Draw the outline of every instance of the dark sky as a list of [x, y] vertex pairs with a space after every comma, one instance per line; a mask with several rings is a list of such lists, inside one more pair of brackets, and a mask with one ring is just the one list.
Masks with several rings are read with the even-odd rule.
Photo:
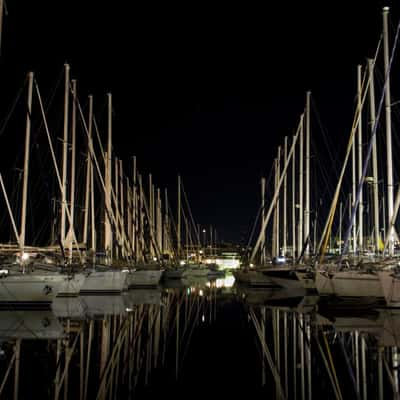
[[[246, 238], [256, 216], [259, 199], [259, 180], [262, 175], [268, 175], [278, 146], [286, 135], [292, 136], [305, 103], [305, 91], [311, 90], [323, 124], [334, 141], [345, 142], [351, 125], [355, 92], [356, 65], [372, 55], [380, 35], [382, 6], [392, 4], [384, 1], [341, 1], [245, 2], [189, 1], [184, 3], [164, 2], [104, 2], [84, 0], [28, 1], [7, 1], [8, 13], [4, 23], [1, 62], [2, 67], [3, 105], [10, 103], [28, 70], [33, 70], [40, 84], [48, 88], [59, 74], [65, 61], [70, 63], [72, 76], [77, 79], [81, 97], [91, 93], [95, 96], [95, 104], [104, 105], [106, 92], [112, 92], [114, 101], [114, 145], [116, 153], [128, 163], [131, 156], [136, 154], [142, 174], [153, 173], [155, 185], [176, 191], [176, 176], [180, 171], [197, 223], [215, 226], [223, 239], [234, 240]], [[391, 18], [391, 33], [397, 24], [398, 10], [394, 9]]]

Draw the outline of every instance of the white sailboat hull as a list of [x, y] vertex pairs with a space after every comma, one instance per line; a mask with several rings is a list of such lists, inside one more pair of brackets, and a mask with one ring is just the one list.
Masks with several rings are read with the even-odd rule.
[[362, 271], [336, 271], [330, 272], [319, 270], [317, 270], [315, 280], [316, 289], [320, 295], [335, 295], [339, 297], [359, 297], [382, 298], [384, 297], [382, 287], [378, 275]]
[[127, 289], [127, 281], [128, 271], [94, 271], [86, 275], [84, 282], [80, 290], [80, 294], [90, 294], [113, 293], [119, 293]]
[[154, 287], [159, 285], [163, 272], [162, 270], [152, 270], [138, 270], [130, 271], [127, 275], [127, 284], [128, 288], [147, 287]]
[[0, 278], [0, 304], [8, 303], [11, 304], [50, 304], [58, 293], [65, 278], [60, 274], [44, 274], [28, 273], [24, 274], [13, 274]]

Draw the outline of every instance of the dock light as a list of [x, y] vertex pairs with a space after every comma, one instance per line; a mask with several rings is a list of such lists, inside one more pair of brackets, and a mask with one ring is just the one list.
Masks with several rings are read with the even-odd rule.
[[21, 258], [23, 261], [27, 261], [30, 257], [29, 253], [23, 252]]
[[252, 268], [254, 267], [254, 264], [250, 263], [249, 267], [250, 265], [250, 268]]
[[185, 265], [185, 261], [183, 260], [181, 260], [180, 263], [181, 266]]
[[129, 313], [132, 312], [133, 312], [133, 308], [131, 308], [127, 307], [125, 311]]
[[153, 261], [157, 261], [157, 257], [153, 257]]
[[204, 293], [202, 289], [200, 289], [199, 292], [199, 296], [202, 297]]

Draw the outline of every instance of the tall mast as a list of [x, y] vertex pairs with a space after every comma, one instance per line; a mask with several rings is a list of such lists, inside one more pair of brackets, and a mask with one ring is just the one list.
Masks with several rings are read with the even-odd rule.
[[106, 186], [105, 195], [105, 217], [104, 248], [106, 256], [107, 261], [111, 264], [112, 256], [112, 237], [111, 224], [109, 216], [109, 213], [112, 207], [111, 197], [112, 187], [112, 96], [110, 92], [107, 95], [108, 116], [107, 123], [107, 148], [105, 164], [105, 188]]
[[120, 253], [122, 241], [121, 234], [121, 217], [119, 199], [119, 162], [117, 157], [115, 157], [114, 160], [114, 179], [115, 195], [114, 199], [116, 212], [115, 214], [116, 216], [116, 241], [118, 245], [115, 248], [115, 256], [117, 259], [119, 258], [121, 253]]
[[[300, 150], [299, 161], [299, 212], [298, 247], [297, 251], [299, 256], [301, 252], [303, 247], [303, 215], [304, 211], [303, 198], [304, 193], [303, 192], [303, 178], [304, 180], [303, 173], [303, 157], [304, 159], [303, 152], [304, 144], [303, 142], [304, 124], [303, 121], [300, 128], [299, 141]], [[304, 113], [303, 116], [304, 119]]]
[[150, 245], [150, 252], [152, 259], [154, 255], [153, 239], [152, 235], [153, 227], [153, 188], [152, 179], [152, 175], [150, 172], [149, 177], [149, 203], [148, 201], [149, 209], [149, 213], [148, 217], [149, 221], [150, 242], [149, 247]]
[[83, 238], [83, 242], [88, 250], [88, 230], [89, 212], [90, 190], [90, 182], [91, 174], [90, 172], [91, 168], [90, 145], [92, 139], [91, 135], [92, 131], [91, 126], [92, 123], [91, 118], [92, 116], [93, 98], [90, 94], [88, 98], [89, 102], [89, 106], [88, 127], [88, 142], [87, 159], [86, 174], [85, 197], [84, 217]]
[[137, 260], [137, 256], [136, 230], [138, 225], [137, 210], [137, 196], [136, 179], [137, 175], [136, 170], [136, 156], [134, 156], [133, 159], [133, 178], [132, 199], [132, 213], [133, 217], [132, 234], [132, 242], [134, 255], [134, 259]]
[[[356, 142], [355, 138], [353, 139], [351, 148], [352, 152], [352, 188], [351, 197], [353, 201], [349, 203], [349, 208], [350, 210], [354, 207], [356, 199]], [[356, 220], [352, 227], [352, 239], [350, 249], [353, 253], [355, 253], [357, 249], [356, 230]], [[361, 108], [358, 108], [358, 111], [361, 115]], [[360, 107], [360, 103], [358, 101], [358, 107]], [[361, 120], [361, 116], [360, 114], [359, 121]], [[351, 213], [350, 216], [351, 218]]]
[[123, 170], [123, 164], [122, 160], [119, 160], [119, 178], [120, 194], [119, 203], [120, 201], [121, 219], [121, 236], [122, 234], [121, 243], [123, 244], [122, 249], [122, 257], [127, 257], [125, 243], [126, 243], [125, 222], [125, 206], [124, 201]]
[[[93, 256], [93, 261], [95, 261], [96, 243], [95, 217], [95, 210], [94, 187], [94, 169], [91, 155], [89, 150], [88, 157], [88, 162], [90, 166], [90, 196], [91, 224], [91, 248]], [[92, 130], [93, 124], [93, 97], [90, 97], [89, 110], [88, 132], [91, 144], [90, 143], [89, 149], [92, 148], [93, 150], [93, 128]]]
[[[292, 257], [294, 261], [296, 257], [296, 153], [294, 150], [293, 154], [292, 165]], [[295, 140], [293, 137], [293, 141]]]
[[[363, 147], [362, 138], [362, 109], [361, 111], [362, 103], [362, 77], [361, 75], [362, 69], [361, 65], [358, 65], [357, 73], [358, 91], [358, 107], [360, 111], [360, 116], [358, 120], [358, 182], [360, 182], [362, 178], [363, 159], [362, 152], [362, 145]], [[363, 251], [363, 190], [361, 190], [360, 195], [358, 213], [358, 217], [359, 221], [358, 226], [358, 231], [359, 237], [358, 241], [359, 247], [359, 251]]]
[[[76, 80], [72, 80], [72, 90], [73, 94], [72, 111], [71, 134], [71, 175], [70, 198], [70, 225], [68, 235], [68, 242], [71, 247], [73, 242], [72, 233], [74, 230], [74, 220], [75, 198], [75, 174], [76, 152], [76, 112], [77, 90], [77, 84]], [[71, 248], [70, 255], [70, 259], [72, 259], [72, 246]]]
[[65, 70], [64, 93], [64, 113], [63, 136], [63, 141], [62, 176], [62, 184], [63, 190], [62, 189], [61, 213], [61, 242], [63, 246], [65, 246], [66, 224], [66, 196], [67, 174], [68, 148], [68, 130], [69, 108], [69, 89], [70, 81], [69, 74], [70, 68], [68, 64], [64, 64]]
[[[261, 177], [261, 200], [262, 214], [261, 223], [262, 227], [264, 225], [265, 213], [265, 177]], [[261, 247], [262, 251], [261, 252], [261, 264], [264, 265], [266, 260], [265, 247], [265, 232], [266, 231], [262, 232]]]
[[311, 113], [310, 104], [310, 99], [311, 93], [309, 90], [306, 95], [306, 183], [305, 200], [305, 204], [304, 219], [305, 217], [304, 226], [304, 236], [307, 241], [307, 245], [305, 251], [306, 258], [309, 256], [309, 247], [310, 239], [309, 241], [310, 229], [310, 111]]
[[26, 222], [27, 193], [28, 186], [29, 166], [30, 146], [31, 124], [32, 101], [33, 83], [33, 72], [28, 72], [28, 86], [27, 109], [26, 119], [25, 142], [24, 169], [23, 178], [23, 190], [22, 197], [21, 216], [20, 239], [20, 256], [22, 257], [24, 249], [25, 244]]
[[181, 179], [179, 174], [178, 177], [178, 191], [177, 220], [177, 251], [178, 259], [180, 258], [181, 248]]
[[[389, 64], [389, 54], [388, 31], [388, 19], [389, 7], [383, 7], [383, 36], [384, 58], [384, 69], [386, 77], [385, 94], [385, 106], [386, 136], [387, 158], [387, 199], [388, 215], [387, 219], [389, 225], [393, 215], [393, 185], [392, 144], [391, 121], [391, 102], [390, 87]], [[390, 225], [389, 232], [389, 255], [393, 257], [394, 251], [394, 229]]]
[[[286, 173], [289, 164], [291, 160], [298, 137], [300, 131], [300, 127], [303, 123], [303, 116], [302, 114], [300, 121], [297, 131], [289, 152], [287, 161], [283, 168], [281, 176], [279, 180], [278, 185], [271, 202], [262, 227], [261, 232], [265, 230], [271, 216], [272, 212], [276, 205], [276, 203], [283, 180], [283, 178]], [[254, 262], [255, 257], [259, 250], [260, 245], [262, 237], [261, 233], [260, 233], [254, 246], [250, 258], [250, 262]]]
[[[278, 194], [276, 209], [276, 256], [280, 256], [280, 203], [279, 196]], [[278, 149], [277, 162], [277, 184], [279, 183], [280, 179], [280, 174], [281, 154], [281, 148], [279, 145]]]
[[[283, 195], [283, 242], [282, 246], [283, 250], [283, 256], [286, 256], [287, 248], [287, 174], [285, 174], [284, 177], [284, 181], [283, 186], [284, 184]], [[287, 136], [285, 136], [284, 141], [284, 165], [286, 165], [287, 161]]]
[[[378, 181], [378, 169], [377, 152], [376, 135], [373, 136], [372, 153], [372, 159], [373, 181], [373, 187], [374, 221], [375, 252], [378, 253], [379, 249], [380, 236], [379, 227], [379, 204]], [[370, 126], [374, 128], [376, 119], [375, 112], [376, 108], [375, 105], [374, 72], [373, 60], [368, 58], [368, 65], [370, 85], [369, 89], [370, 109]]]
[[[277, 256], [278, 255], [276, 250], [277, 248], [277, 211], [278, 209], [277, 204], [279, 200], [279, 194], [278, 194], [274, 209], [273, 219], [272, 236], [272, 243], [271, 254], [272, 258]], [[277, 173], [277, 160], [275, 157], [274, 162], [274, 192], [277, 193], [278, 182]], [[265, 237], [265, 228], [264, 230], [261, 234]], [[265, 217], [262, 225], [264, 226], [265, 221]]]
[[162, 214], [161, 195], [160, 190], [161, 189], [157, 188], [157, 218], [156, 222], [157, 228], [157, 241], [158, 247], [162, 253], [163, 248], [162, 244]]

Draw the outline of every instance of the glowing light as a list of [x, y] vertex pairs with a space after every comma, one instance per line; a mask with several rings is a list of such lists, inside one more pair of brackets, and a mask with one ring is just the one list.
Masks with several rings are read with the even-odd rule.
[[126, 310], [125, 311], [129, 313], [129, 312], [133, 312], [133, 309], [131, 308], [126, 308]]
[[205, 316], [203, 313], [202, 318], [202, 322], [205, 322]]
[[0, 269], [0, 275], [8, 275], [9, 271], [8, 269]]
[[153, 261], [157, 261], [157, 257], [153, 257]]
[[253, 268], [254, 266], [254, 264], [250, 263], [250, 268]]
[[202, 289], [200, 289], [199, 292], [199, 296], [202, 297], [204, 293]]
[[30, 257], [29, 253], [23, 252], [21, 258], [23, 261], [27, 261]]
[[181, 266], [185, 265], [185, 261], [183, 260], [181, 260], [180, 263]]

